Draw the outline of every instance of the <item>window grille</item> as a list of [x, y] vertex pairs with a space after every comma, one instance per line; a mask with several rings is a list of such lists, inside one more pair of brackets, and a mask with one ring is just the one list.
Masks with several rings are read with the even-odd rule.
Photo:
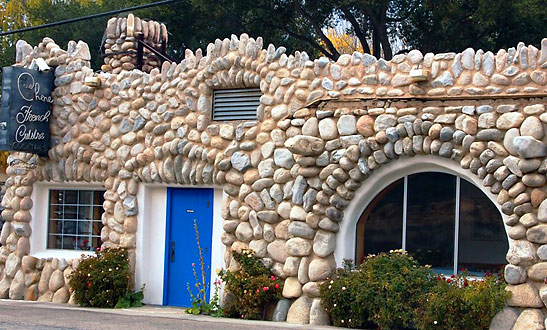
[[50, 189], [49, 194], [48, 239], [48, 249], [79, 250], [94, 250], [101, 245], [100, 235], [103, 225], [101, 219], [103, 212], [104, 190], [66, 190]]

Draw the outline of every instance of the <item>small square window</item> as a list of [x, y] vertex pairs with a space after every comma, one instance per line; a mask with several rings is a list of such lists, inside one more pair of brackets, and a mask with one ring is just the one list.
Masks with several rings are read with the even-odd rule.
[[231, 89], [215, 90], [213, 98], [213, 120], [221, 121], [238, 120], [257, 120], [257, 109], [260, 103], [261, 92], [259, 88], [249, 88], [247, 89]]
[[100, 246], [100, 233], [103, 226], [101, 220], [102, 215], [104, 211], [102, 204], [104, 200], [104, 190], [55, 190], [51, 189], [49, 193], [48, 238], [47, 245], [49, 249], [82, 250], [93, 250]]

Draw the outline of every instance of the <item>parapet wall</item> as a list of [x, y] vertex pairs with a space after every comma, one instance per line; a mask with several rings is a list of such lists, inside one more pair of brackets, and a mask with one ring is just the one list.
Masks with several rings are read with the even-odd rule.
[[[51, 129], [53, 145], [47, 158], [13, 152], [10, 168], [2, 215], [6, 221], [0, 237], [0, 298], [67, 302], [66, 286], [52, 285], [53, 272], [37, 266], [46, 264], [64, 273], [74, 261], [40, 260], [28, 255], [32, 222], [46, 219], [31, 219], [33, 185], [38, 182], [101, 182], [106, 188], [101, 238], [104, 246], [124, 246], [135, 261], [138, 192], [141, 183], [221, 186], [226, 194], [222, 210], [226, 267], [236, 268], [229, 251], [250, 247], [285, 280], [283, 295], [290, 303], [279, 304], [276, 315], [283, 315], [283, 306], [288, 307], [287, 322], [321, 324], [329, 322], [319, 300], [318, 284], [332, 274], [336, 267], [334, 253], [337, 233], [343, 225], [344, 209], [351, 203], [356, 191], [376, 169], [387, 163], [421, 155], [434, 155], [451, 160], [483, 181], [482, 189], [495, 194], [505, 216], [510, 240], [506, 276], [512, 296], [504, 313], [519, 325], [536, 320], [543, 324], [547, 292], [542, 281], [547, 277], [547, 221], [545, 144], [547, 64], [547, 39], [543, 39], [541, 50], [524, 44], [494, 53], [468, 49], [461, 53], [425, 54], [415, 50], [387, 61], [365, 54], [342, 55], [336, 63], [324, 58], [312, 60], [303, 52], [287, 55], [284, 47], [263, 47], [261, 38], [253, 39], [244, 34], [210, 44], [205, 55], [187, 50], [183, 61], [142, 72], [123, 65], [112, 69], [112, 74], [98, 73], [103, 85], [98, 89], [83, 85], [84, 77], [95, 75], [89, 67], [89, 52], [84, 42], [70, 43], [66, 52], [48, 38], [34, 48], [23, 42], [18, 43], [18, 65], [29, 65], [31, 58], [40, 57], [57, 64]], [[212, 95], [214, 89], [259, 87], [262, 93], [256, 121], [212, 121]], [[417, 66], [431, 71], [426, 82], [415, 83], [409, 79], [409, 71]]]

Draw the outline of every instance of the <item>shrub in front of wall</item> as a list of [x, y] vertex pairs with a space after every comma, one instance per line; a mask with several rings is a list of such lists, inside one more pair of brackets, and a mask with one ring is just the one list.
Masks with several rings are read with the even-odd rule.
[[74, 292], [74, 299], [79, 305], [87, 307], [98, 307], [111, 308], [115, 307], [118, 301], [132, 293], [131, 282], [131, 273], [129, 265], [128, 254], [125, 249], [118, 248], [114, 249], [106, 249], [98, 251], [95, 256], [84, 256], [76, 269], [70, 276], [69, 285]]
[[232, 255], [239, 265], [239, 270], [220, 270], [219, 275], [225, 285], [225, 291], [233, 297], [226, 300], [223, 310], [225, 316], [246, 319], [263, 319], [265, 306], [269, 303], [277, 301], [281, 298], [282, 288], [282, 281], [271, 273], [267, 267], [262, 263], [261, 259], [255, 256], [253, 250], [243, 250], [241, 251], [233, 251]]
[[399, 250], [391, 253], [384, 253], [368, 256], [363, 263], [356, 270], [348, 267], [338, 271], [338, 277], [324, 282], [320, 287], [322, 301], [334, 325], [339, 326], [357, 328], [371, 327], [373, 324], [383, 329], [411, 328], [415, 325], [415, 312], [419, 305], [421, 296], [425, 295], [434, 284], [434, 275], [430, 268], [420, 266], [415, 259]]
[[483, 279], [469, 280], [465, 272], [461, 275], [448, 277], [438, 276], [436, 285], [424, 296], [416, 319], [420, 329], [488, 329], [491, 321], [495, 314], [503, 308], [510, 294], [505, 290], [506, 284], [500, 275], [487, 274]]

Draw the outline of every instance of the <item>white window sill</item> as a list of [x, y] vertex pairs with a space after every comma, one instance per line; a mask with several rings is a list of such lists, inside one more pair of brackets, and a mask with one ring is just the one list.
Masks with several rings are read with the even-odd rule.
[[68, 260], [71, 259], [80, 259], [83, 255], [87, 256], [91, 256], [95, 255], [95, 252], [91, 251], [70, 250], [48, 249], [49, 250], [39, 251], [31, 254], [33, 257], [46, 259], [49, 258], [63, 258]]

